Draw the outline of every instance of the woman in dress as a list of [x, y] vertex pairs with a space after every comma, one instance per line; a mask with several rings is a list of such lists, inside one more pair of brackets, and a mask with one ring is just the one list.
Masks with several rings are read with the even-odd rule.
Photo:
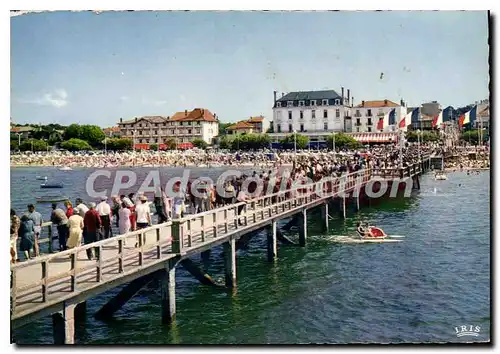
[[35, 235], [34, 224], [32, 220], [26, 214], [22, 216], [20, 225], [19, 230], [19, 236], [21, 239], [20, 244], [20, 248], [24, 253], [26, 259], [30, 259], [33, 252], [35, 239]]
[[73, 248], [79, 246], [81, 243], [83, 231], [84, 223], [83, 218], [77, 213], [75, 213], [69, 217], [68, 222], [69, 234], [68, 239], [66, 244], [68, 248]]
[[[120, 208], [118, 212], [119, 218], [119, 235], [123, 235], [131, 231], [131, 210], [127, 207], [126, 203], [122, 203]], [[124, 245], [126, 245], [126, 239], [124, 239]]]

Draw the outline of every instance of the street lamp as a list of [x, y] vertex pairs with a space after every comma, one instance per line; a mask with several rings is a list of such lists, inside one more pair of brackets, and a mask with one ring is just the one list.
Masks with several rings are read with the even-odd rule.
[[419, 128], [417, 131], [417, 137], [418, 151], [418, 155], [419, 163], [421, 159], [420, 146], [420, 132], [421, 132]]
[[135, 153], [135, 138], [137, 131], [138, 130], [134, 130], [132, 131], [133, 137], [133, 150]]
[[20, 146], [21, 136], [24, 134], [22, 133], [16, 133], [18, 136], [18, 147], [20, 151]]

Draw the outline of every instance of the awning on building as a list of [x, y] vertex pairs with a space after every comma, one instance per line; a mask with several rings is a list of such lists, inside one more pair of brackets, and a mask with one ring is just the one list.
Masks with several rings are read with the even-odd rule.
[[356, 140], [362, 143], [387, 143], [396, 142], [397, 140], [397, 133], [395, 132], [381, 132], [383, 133], [375, 132], [369, 132], [371, 133], [365, 132], [367, 133], [352, 133], [351, 136]]

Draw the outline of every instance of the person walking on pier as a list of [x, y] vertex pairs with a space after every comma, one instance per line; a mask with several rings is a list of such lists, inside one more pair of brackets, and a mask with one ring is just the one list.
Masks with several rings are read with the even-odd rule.
[[52, 208], [53, 210], [51, 216], [51, 220], [54, 225], [56, 225], [58, 233], [59, 241], [59, 250], [62, 251], [67, 249], [66, 243], [69, 231], [67, 225], [68, 219], [65, 212], [61, 209], [57, 207], [57, 203], [53, 203]]
[[18, 233], [20, 226], [20, 220], [16, 213], [14, 209], [11, 209], [10, 214], [11, 214], [10, 233], [10, 247], [11, 263], [15, 263], [17, 260], [17, 243]]
[[36, 257], [40, 255], [39, 248], [39, 238], [41, 233], [43, 221], [42, 216], [40, 213], [35, 210], [35, 206], [32, 204], [27, 205], [28, 211], [27, 216], [33, 221], [34, 225], [35, 234], [34, 241], [34, 256]]
[[67, 248], [73, 248], [79, 246], [81, 243], [84, 225], [83, 218], [76, 212], [69, 217], [68, 221], [69, 235], [67, 243]]
[[107, 202], [107, 197], [103, 196], [102, 198], [101, 196], [101, 202], [97, 205], [96, 209], [99, 214], [100, 217], [102, 222], [102, 227], [104, 232], [103, 235], [104, 239], [107, 239], [112, 236], [112, 232], [111, 227], [112, 219], [111, 208], [109, 204]]
[[[98, 233], [101, 227], [102, 223], [99, 214], [95, 209], [96, 205], [93, 201], [89, 205], [89, 209], [86, 213], [84, 219], [84, 227], [86, 231], [84, 235], [84, 240], [85, 244], [88, 244], [99, 241]], [[94, 256], [91, 248], [86, 250], [88, 259], [92, 260]], [[95, 255], [98, 260], [99, 258], [99, 247], [94, 247], [95, 251]]]
[[135, 209], [137, 224], [137, 229], [143, 229], [151, 225], [151, 214], [149, 205], [147, 202], [147, 197], [145, 196], [141, 196], [140, 201], [140, 202], [136, 207], [136, 211]]
[[33, 248], [35, 239], [35, 233], [34, 224], [32, 220], [26, 214], [22, 216], [18, 233], [20, 238], [20, 248], [24, 253], [26, 261], [30, 259], [33, 252]]

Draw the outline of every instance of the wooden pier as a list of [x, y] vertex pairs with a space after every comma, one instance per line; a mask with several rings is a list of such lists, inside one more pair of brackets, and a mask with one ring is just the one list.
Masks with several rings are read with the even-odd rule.
[[[426, 156], [420, 163], [401, 169], [374, 170], [366, 169], [343, 176], [334, 181], [329, 179], [264, 196], [171, 221], [68, 250], [42, 256], [11, 266], [11, 324], [14, 329], [52, 314], [55, 343], [73, 344], [74, 340], [74, 319], [79, 315], [79, 308], [85, 309], [85, 301], [111, 289], [127, 284], [120, 292], [95, 315], [99, 317], [110, 316], [116, 311], [142, 287], [154, 278], [160, 279], [162, 311], [162, 322], [168, 324], [175, 320], [176, 309], [175, 292], [175, 270], [180, 263], [203, 283], [211, 283], [211, 278], [190, 262], [189, 258], [223, 244], [225, 263], [225, 287], [235, 287], [237, 283], [236, 258], [236, 241], [243, 236], [261, 229], [267, 229], [267, 258], [272, 262], [278, 255], [277, 241], [280, 234], [276, 224], [279, 220], [292, 217], [298, 219], [299, 233], [299, 245], [304, 246], [307, 241], [307, 215], [312, 208], [321, 207], [327, 230], [328, 226], [329, 201], [338, 198], [343, 206], [341, 213], [345, 218], [346, 198], [359, 196], [361, 190], [377, 181], [411, 181], [414, 188], [420, 188], [419, 176], [430, 168], [430, 157]], [[92, 248], [99, 251], [100, 259], [88, 260], [86, 251]], [[357, 198], [357, 210], [359, 210], [359, 198]]]

